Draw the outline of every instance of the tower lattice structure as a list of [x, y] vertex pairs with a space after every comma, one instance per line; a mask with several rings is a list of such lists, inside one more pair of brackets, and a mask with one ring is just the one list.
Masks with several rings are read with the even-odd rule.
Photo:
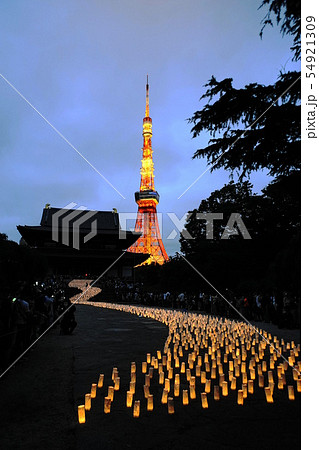
[[153, 263], [162, 264], [169, 259], [165, 250], [159, 228], [157, 213], [157, 205], [159, 202], [159, 195], [154, 186], [154, 171], [152, 141], [152, 120], [149, 114], [149, 85], [147, 76], [146, 93], [146, 105], [145, 116], [143, 120], [143, 146], [142, 151], [143, 153], [141, 171], [140, 169], [141, 177], [140, 190], [135, 193], [135, 200], [138, 206], [138, 212], [134, 231], [142, 233], [138, 240], [128, 249], [129, 252], [150, 254], [149, 258], [142, 264], [149, 264]]

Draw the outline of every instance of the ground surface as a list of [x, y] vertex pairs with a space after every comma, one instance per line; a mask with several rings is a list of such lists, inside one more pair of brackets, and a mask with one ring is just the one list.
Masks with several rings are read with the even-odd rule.
[[[270, 405], [265, 403], [263, 391], [249, 398], [243, 406], [237, 406], [234, 392], [230, 390], [230, 395], [218, 402], [209, 399], [209, 410], [202, 410], [199, 397], [186, 407], [176, 402], [174, 415], [167, 415], [167, 406], [160, 403], [161, 392], [154, 387], [154, 412], [147, 412], [141, 386], [136, 390], [141, 402], [141, 418], [133, 419], [132, 410], [125, 407], [125, 398], [128, 384], [131, 361], [136, 361], [138, 370], [147, 352], [153, 353], [163, 347], [167, 334], [167, 328], [158, 322], [119, 312], [78, 304], [76, 314], [78, 326], [73, 336], [59, 336], [59, 329], [54, 329], [37, 344], [33, 351], [0, 381], [0, 421], [1, 425], [0, 450], [23, 449], [41, 450], [62, 449], [71, 450], [174, 449], [228, 449], [241, 448], [245, 449], [300, 448], [300, 395], [292, 403], [283, 395], [274, 395], [275, 404]], [[77, 421], [77, 405], [84, 403], [84, 394], [90, 392], [91, 384], [97, 382], [100, 372], [105, 374], [105, 387], [99, 390], [85, 424], [79, 425]], [[112, 414], [103, 414], [103, 402], [114, 366], [118, 368], [122, 387], [116, 394], [112, 407]], [[285, 331], [282, 336], [299, 342], [299, 332]], [[280, 330], [269, 329], [273, 333], [281, 337]], [[137, 375], [138, 384], [142, 385], [142, 374]]]

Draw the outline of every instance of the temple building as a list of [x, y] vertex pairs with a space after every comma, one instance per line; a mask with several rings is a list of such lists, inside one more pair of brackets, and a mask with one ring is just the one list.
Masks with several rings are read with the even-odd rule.
[[107, 273], [108, 276], [114, 276], [132, 278], [133, 267], [140, 264], [147, 259], [149, 255], [128, 253], [124, 251], [129, 247], [140, 237], [141, 233], [121, 230], [119, 216], [116, 210], [110, 211], [94, 211], [79, 209], [64, 209], [54, 208], [47, 204], [43, 211], [40, 226], [16, 226], [26, 244], [36, 249], [47, 258], [52, 273], [76, 275], [99, 275], [111, 265], [117, 261]]

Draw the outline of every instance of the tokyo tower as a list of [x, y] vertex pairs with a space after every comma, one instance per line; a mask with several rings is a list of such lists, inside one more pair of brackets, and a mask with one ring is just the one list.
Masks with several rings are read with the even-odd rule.
[[148, 77], [147, 75], [146, 94], [146, 105], [145, 116], [143, 120], [143, 146], [142, 150], [143, 154], [141, 170], [141, 177], [140, 190], [135, 193], [135, 200], [138, 206], [138, 212], [135, 227], [135, 231], [143, 234], [128, 250], [129, 252], [150, 254], [149, 258], [140, 265], [155, 263], [162, 264], [169, 259], [165, 250], [160, 233], [158, 222], [156, 206], [159, 202], [159, 195], [154, 186], [154, 176], [153, 153], [151, 140], [152, 136], [152, 120], [149, 115], [149, 90]]

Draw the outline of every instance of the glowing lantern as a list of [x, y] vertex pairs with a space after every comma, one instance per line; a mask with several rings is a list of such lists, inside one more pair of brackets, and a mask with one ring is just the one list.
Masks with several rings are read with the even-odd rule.
[[301, 379], [297, 379], [297, 392], [299, 392], [300, 394], [301, 390]]
[[274, 389], [275, 383], [273, 382], [269, 382], [270, 392], [271, 390], [271, 395], [273, 396]]
[[85, 405], [79, 405], [78, 408], [78, 420], [80, 424], [85, 423]]
[[229, 371], [232, 371], [233, 373], [234, 369], [234, 365], [232, 360], [230, 360], [229, 363]]
[[115, 367], [114, 366], [112, 373], [112, 379], [113, 383], [116, 377], [117, 375], [118, 377], [118, 369]]
[[168, 391], [166, 392], [170, 392], [170, 381], [167, 377], [165, 380], [165, 384], [164, 389]]
[[181, 367], [181, 373], [185, 373], [185, 362], [182, 362]]
[[261, 364], [258, 364], [257, 367], [258, 371], [257, 369], [257, 372], [259, 376], [262, 375], [262, 368]]
[[114, 399], [114, 387], [112, 386], [108, 386], [108, 398], [112, 399], [110, 400], [113, 401]]
[[145, 384], [146, 386], [150, 386], [150, 376], [151, 375], [147, 374], [145, 376]]
[[243, 397], [243, 392], [242, 390], [238, 390], [237, 400], [237, 404], [239, 405], [243, 405], [244, 398]]
[[216, 368], [212, 367], [211, 372], [211, 377], [212, 379], [216, 379]]
[[266, 361], [263, 361], [262, 364], [262, 372], [266, 372], [267, 370], [267, 365]]
[[208, 407], [207, 395], [204, 391], [202, 394], [201, 392], [201, 400], [202, 408], [207, 409]]
[[135, 389], [136, 383], [134, 382], [130, 382], [130, 392], [133, 394], [135, 394]]
[[167, 356], [165, 355], [164, 354], [162, 358], [163, 364], [163, 366], [166, 366], [167, 364]]
[[253, 380], [249, 380], [248, 383], [248, 392], [249, 394], [253, 394], [254, 392], [254, 385]]
[[154, 395], [150, 394], [147, 399], [147, 410], [149, 411], [153, 411], [153, 396]]
[[242, 376], [242, 382], [243, 384], [247, 384], [248, 378], [247, 377], [247, 373], [243, 373]]
[[109, 397], [105, 397], [104, 400], [104, 413], [106, 414], [110, 413], [111, 409], [111, 407], [112, 399]]
[[151, 367], [149, 369], [149, 376], [151, 380], [153, 377], [153, 373], [154, 369], [155, 368]]
[[224, 396], [228, 396], [228, 383], [227, 381], [223, 381], [222, 386], [222, 395]]
[[180, 366], [179, 358], [175, 358], [175, 368], [179, 368]]
[[263, 375], [259, 375], [259, 386], [260, 388], [264, 387], [264, 377]]
[[165, 375], [164, 372], [160, 372], [159, 375], [159, 384], [164, 384], [164, 379]]
[[205, 371], [201, 371], [201, 383], [204, 384], [206, 383], [206, 373]]
[[241, 372], [242, 374], [246, 373], [246, 364], [244, 361], [241, 365]]
[[162, 404], [166, 404], [168, 399], [168, 391], [165, 389], [164, 388], [162, 395], [161, 402]]
[[115, 380], [114, 390], [118, 391], [120, 388], [120, 377], [116, 377]]
[[293, 377], [294, 381], [297, 381], [298, 379], [298, 371], [295, 369], [293, 369]]
[[98, 384], [98, 388], [102, 388], [103, 387], [104, 379], [104, 374], [100, 374], [99, 377]]
[[242, 384], [243, 396], [244, 399], [247, 398], [247, 385], [248, 384], [244, 383]]
[[200, 377], [201, 373], [201, 368], [198, 364], [196, 367], [195, 373], [196, 377]]
[[91, 394], [85, 394], [85, 410], [89, 411], [91, 408]]
[[195, 386], [192, 386], [191, 384], [190, 389], [190, 398], [192, 399], [196, 399], [196, 393]]
[[273, 403], [273, 398], [272, 396], [270, 387], [265, 387], [264, 389], [266, 397], [267, 404], [268, 403]]
[[216, 401], [220, 400], [220, 390], [219, 386], [215, 385], [214, 386], [214, 400]]
[[222, 387], [222, 384], [225, 380], [225, 375], [223, 374], [221, 374], [219, 378], [219, 386]]
[[188, 390], [183, 390], [183, 405], [188, 405], [189, 403]]
[[289, 400], [295, 400], [294, 387], [291, 385], [289, 385], [288, 388], [288, 396]]
[[223, 374], [223, 367], [220, 363], [218, 366], [218, 371], [219, 375]]
[[250, 372], [250, 376], [251, 380], [255, 380], [256, 376], [255, 371], [255, 369], [251, 369]]
[[150, 394], [149, 391], [149, 386], [144, 385], [144, 397], [147, 399]]
[[206, 380], [205, 387], [205, 391], [206, 393], [210, 393], [211, 391], [211, 380]]
[[134, 418], [138, 418], [140, 415], [140, 402], [141, 401], [137, 400], [134, 402], [133, 411], [133, 416]]
[[177, 397], [179, 396], [180, 392], [180, 384], [176, 383], [174, 385], [174, 396]]
[[235, 376], [238, 377], [240, 376], [240, 372], [239, 367], [237, 364], [234, 368], [235, 368]]
[[130, 408], [131, 406], [132, 408], [133, 398], [133, 393], [129, 391], [127, 391], [126, 402], [126, 406]]
[[188, 382], [190, 381], [191, 377], [191, 373], [190, 369], [186, 369], [186, 378]]
[[236, 377], [232, 377], [230, 389], [232, 390], [236, 390], [237, 386], [237, 379]]
[[142, 362], [142, 373], [144, 373], [144, 375], [147, 371], [147, 362]]
[[283, 390], [284, 388], [283, 378], [281, 376], [278, 380], [278, 389]]
[[130, 381], [136, 382], [136, 373], [131, 373], [131, 380]]
[[[151, 362], [151, 354], [149, 353], [147, 353], [147, 363], [150, 364]], [[166, 357], [165, 358], [166, 360]]]
[[91, 387], [91, 398], [96, 398], [96, 396], [97, 384], [93, 383]]
[[194, 387], [196, 382], [196, 378], [193, 376], [191, 376], [190, 381], [190, 386], [193, 386]]
[[159, 350], [157, 350], [157, 359], [160, 360], [161, 360], [161, 351]]
[[268, 383], [272, 382], [274, 381], [273, 377], [273, 373], [270, 369], [270, 371], [268, 371]]
[[168, 404], [168, 414], [174, 414], [174, 402], [173, 398], [169, 397], [167, 402]]

